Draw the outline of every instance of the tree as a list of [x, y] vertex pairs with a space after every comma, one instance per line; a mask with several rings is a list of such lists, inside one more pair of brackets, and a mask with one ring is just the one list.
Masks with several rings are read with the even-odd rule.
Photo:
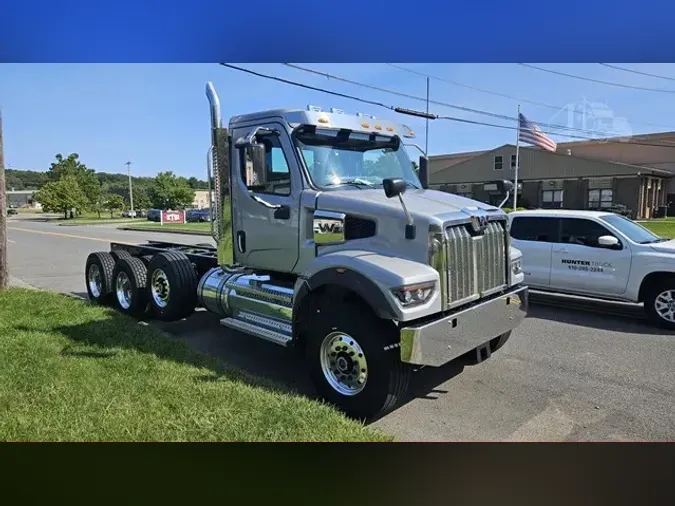
[[149, 209], [152, 205], [151, 199], [148, 194], [148, 190], [145, 188], [134, 188], [133, 189], [134, 205], [136, 209], [141, 210], [145, 210]]
[[176, 209], [183, 208], [190, 205], [194, 200], [195, 194], [195, 190], [191, 188], [185, 178], [175, 176], [172, 171], [166, 171], [158, 174], [151, 188], [151, 192], [150, 197], [155, 208], [162, 209]]
[[55, 212], [64, 213], [64, 217], [68, 219], [68, 213], [72, 210], [83, 210], [88, 204], [87, 198], [82, 189], [81, 189], [75, 176], [71, 175], [67, 175], [60, 179], [47, 183], [37, 192], [34, 198], [41, 203], [44, 210], [48, 212]]
[[48, 180], [53, 182], [63, 179], [64, 177], [71, 176], [75, 178], [80, 188], [85, 195], [87, 204], [82, 208], [77, 208], [80, 211], [87, 207], [91, 208], [95, 207], [101, 193], [101, 184], [94, 171], [79, 161], [79, 155], [76, 153], [72, 153], [65, 159], [59, 152], [55, 157], [57, 161], [52, 163], [47, 173]]
[[116, 194], [107, 195], [103, 205], [105, 209], [107, 209], [110, 213], [111, 218], [113, 218], [114, 211], [119, 210], [123, 210], [125, 206], [124, 199], [120, 195]]

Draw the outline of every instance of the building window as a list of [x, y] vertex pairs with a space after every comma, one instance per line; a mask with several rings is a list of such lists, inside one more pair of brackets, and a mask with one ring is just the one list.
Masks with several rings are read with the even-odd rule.
[[511, 155], [511, 168], [512, 170], [516, 168], [516, 155], [514, 154], [515, 155]]
[[501, 156], [495, 156], [494, 159], [494, 170], [501, 170], [503, 167], [503, 157]]
[[588, 205], [590, 209], [601, 208], [606, 208], [611, 206], [613, 202], [613, 189], [593, 189], [589, 190], [588, 197]]
[[561, 208], [563, 204], [563, 190], [542, 190], [542, 208]]

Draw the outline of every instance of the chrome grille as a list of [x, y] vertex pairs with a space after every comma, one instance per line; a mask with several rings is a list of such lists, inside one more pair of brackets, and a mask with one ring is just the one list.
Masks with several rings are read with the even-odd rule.
[[466, 225], [459, 225], [446, 228], [448, 277], [447, 284], [447, 300], [450, 305], [454, 305], [484, 296], [505, 286], [507, 282], [506, 277], [506, 256], [505, 231], [503, 222], [489, 222], [483, 235], [472, 236]]

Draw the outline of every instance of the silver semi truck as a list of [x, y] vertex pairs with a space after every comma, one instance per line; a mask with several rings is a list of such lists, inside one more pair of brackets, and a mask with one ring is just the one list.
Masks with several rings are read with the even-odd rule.
[[[527, 292], [521, 267], [521, 253], [510, 245], [507, 215], [499, 208], [444, 192], [427, 189], [427, 158], [422, 154], [416, 171], [405, 149], [415, 136], [406, 126], [370, 116], [309, 106], [306, 110], [272, 110], [232, 117], [227, 128], [222, 127], [219, 99], [211, 82], [206, 87], [211, 113], [212, 140], [208, 158], [208, 176], [214, 190], [212, 232], [217, 246], [151, 242], [135, 245], [112, 243], [109, 251], [93, 253], [86, 260], [85, 277], [89, 299], [101, 304], [114, 304], [119, 311], [137, 317], [174, 321], [188, 317], [199, 306], [217, 315], [224, 327], [283, 346], [297, 348], [305, 357], [312, 380], [320, 397], [354, 417], [371, 420], [394, 408], [405, 394], [412, 371], [424, 366], [437, 367], [467, 354], [479, 363], [505, 344], [527, 313]], [[494, 183], [507, 195], [512, 186], [504, 181]]]

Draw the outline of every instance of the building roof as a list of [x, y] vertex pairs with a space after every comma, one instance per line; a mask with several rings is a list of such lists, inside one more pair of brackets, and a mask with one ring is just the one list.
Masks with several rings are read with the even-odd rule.
[[[587, 161], [595, 163], [605, 164], [618, 167], [633, 169], [636, 173], [645, 172], [649, 172], [656, 175], [673, 176], [673, 172], [664, 169], [660, 169], [642, 165], [636, 165], [602, 159], [579, 156], [571, 154], [570, 155], [557, 152], [552, 152], [528, 146], [519, 148], [522, 150], [530, 150], [540, 152], [543, 156], [560, 157], [568, 157]], [[511, 147], [515, 150], [515, 145], [507, 143], [490, 150], [482, 152], [479, 156], [483, 156], [501, 149], [505, 147]], [[469, 159], [458, 163], [449, 167], [436, 170], [435, 174], [444, 170], [453, 169], [473, 160], [475, 157]]]

